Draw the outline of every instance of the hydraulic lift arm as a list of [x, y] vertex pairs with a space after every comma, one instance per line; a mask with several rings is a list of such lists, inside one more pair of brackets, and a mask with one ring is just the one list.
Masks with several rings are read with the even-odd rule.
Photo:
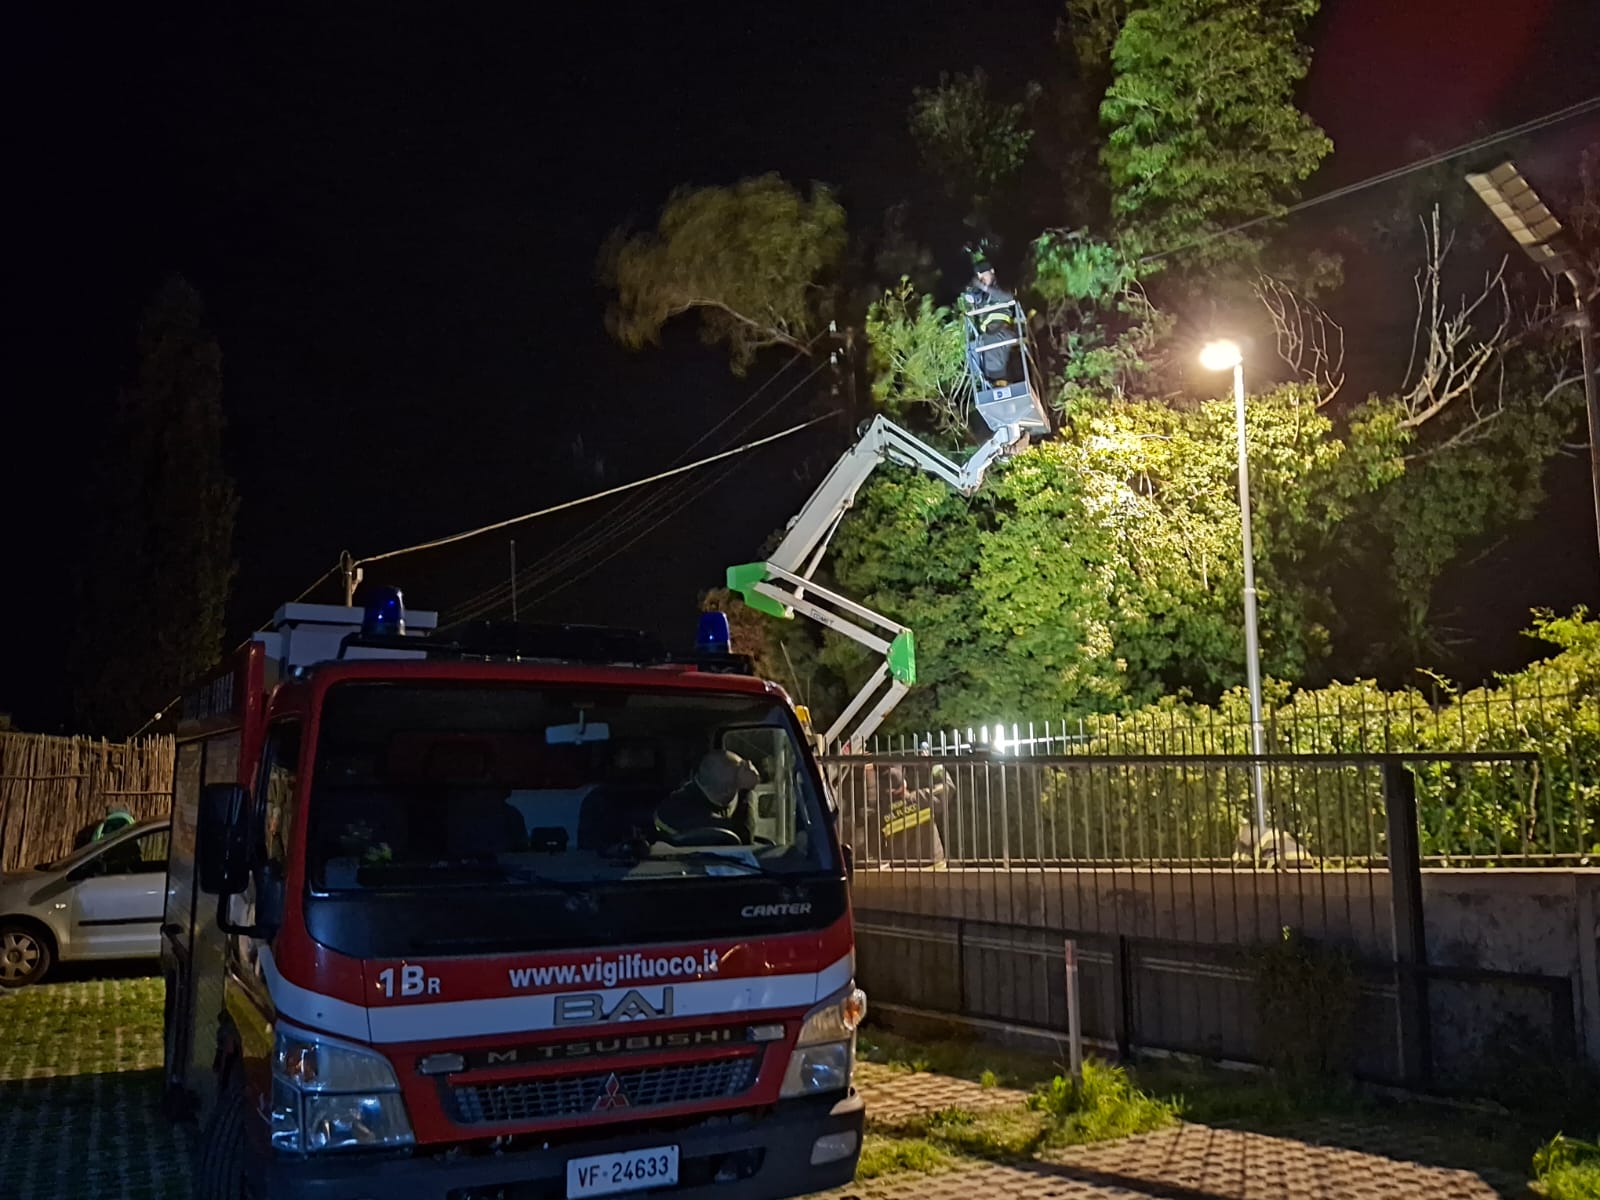
[[729, 567], [726, 584], [754, 609], [789, 620], [798, 612], [884, 656], [884, 661], [824, 734], [824, 745], [845, 747], [857, 753], [915, 681], [915, 651], [912, 631], [889, 618], [814, 583], [812, 577], [836, 529], [868, 477], [884, 459], [924, 470], [966, 496], [977, 490], [991, 464], [1026, 447], [1029, 431], [1040, 431], [1043, 419], [1000, 425], [965, 463], [958, 464], [880, 414], [870, 422], [859, 441], [839, 459], [789, 526], [782, 541], [768, 561]]

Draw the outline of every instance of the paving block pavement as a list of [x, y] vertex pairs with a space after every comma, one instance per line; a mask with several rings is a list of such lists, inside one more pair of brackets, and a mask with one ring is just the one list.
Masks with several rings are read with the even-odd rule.
[[879, 1125], [893, 1125], [917, 1115], [955, 1108], [978, 1112], [1022, 1105], [1028, 1094], [1012, 1088], [986, 1087], [973, 1081], [927, 1072], [912, 1072], [879, 1064], [863, 1062], [856, 1066], [855, 1085], [865, 1100], [870, 1121]]
[[1273, 1200], [1488, 1200], [1526, 1195], [1521, 1180], [1491, 1172], [1479, 1172], [1343, 1144], [1317, 1142], [1313, 1129], [1296, 1136], [1272, 1135], [1186, 1123], [1150, 1134], [1052, 1152], [1037, 1161], [1009, 1165], [988, 1164], [931, 1175], [906, 1172], [827, 1193], [827, 1200], [974, 1200], [978, 1197], [1011, 1200]]
[[[186, 1200], [190, 1149], [183, 1131], [165, 1122], [156, 1110], [160, 1061], [159, 980], [132, 979], [53, 984], [0, 999], [0, 1200], [51, 1200], [89, 1196], [99, 1200]], [[1404, 1127], [1329, 1120], [1276, 1136], [1187, 1124], [1139, 1137], [1050, 1153], [1041, 1161], [1011, 1165], [984, 1164], [933, 1175], [907, 1173], [857, 1184], [829, 1195], [864, 1200], [1060, 1200], [1152, 1197], [1161, 1200], [1486, 1200], [1524, 1195], [1521, 1179], [1462, 1168], [1459, 1141], [1448, 1147]], [[1025, 1092], [864, 1062], [857, 1077], [874, 1125], [887, 1128], [916, 1114], [954, 1108], [980, 1112], [1024, 1103]]]
[[[1472, 1170], [1459, 1166], [1460, 1142], [1448, 1146], [1425, 1130], [1324, 1118], [1275, 1135], [1189, 1123], [1137, 1137], [1049, 1152], [1038, 1161], [1011, 1165], [987, 1164], [932, 1175], [910, 1172], [864, 1182], [827, 1194], [826, 1200], [973, 1200], [977, 1197], [1019, 1200], [1102, 1200], [1149, 1197], [1172, 1200], [1482, 1200], [1527, 1196], [1523, 1177], [1495, 1169]], [[891, 1127], [913, 1116], [950, 1108], [983, 1111], [1023, 1104], [1027, 1093], [1007, 1088], [985, 1088], [971, 1081], [866, 1063], [858, 1066], [857, 1085], [867, 1103], [870, 1125]]]
[[0, 1199], [15, 1200], [187, 1200], [190, 1151], [182, 1129], [166, 1121], [159, 1112], [161, 1045], [159, 979], [136, 978], [54, 983], [5, 995], [0, 1001]]

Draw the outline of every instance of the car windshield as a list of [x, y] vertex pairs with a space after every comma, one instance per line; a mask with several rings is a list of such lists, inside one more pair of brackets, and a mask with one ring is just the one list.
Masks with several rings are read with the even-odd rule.
[[834, 868], [825, 812], [787, 707], [767, 696], [684, 689], [639, 690], [558, 685], [401, 685], [352, 682], [331, 687], [321, 715], [309, 801], [309, 880], [316, 891], [499, 885], [586, 887], [601, 883], [816, 873]]

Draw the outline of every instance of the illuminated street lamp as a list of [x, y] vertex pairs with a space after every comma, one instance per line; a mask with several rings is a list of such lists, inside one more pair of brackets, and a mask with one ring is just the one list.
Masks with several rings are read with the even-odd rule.
[[1592, 486], [1595, 506], [1597, 539], [1600, 539], [1600, 399], [1597, 395], [1594, 319], [1585, 300], [1594, 283], [1572, 237], [1513, 164], [1510, 160], [1486, 173], [1466, 175], [1467, 182], [1522, 247], [1529, 257], [1553, 278], [1564, 275], [1572, 285], [1575, 298], [1574, 324], [1579, 332], [1588, 420]]
[[1239, 498], [1241, 511], [1244, 570], [1243, 596], [1246, 634], [1247, 672], [1251, 718], [1251, 746], [1255, 761], [1252, 768], [1256, 810], [1257, 850], [1267, 835], [1264, 768], [1260, 759], [1264, 751], [1257, 615], [1257, 594], [1255, 584], [1249, 491], [1242, 350], [1232, 341], [1216, 341], [1207, 344], [1201, 351], [1200, 362], [1205, 369], [1216, 371], [1232, 369], [1236, 417]]

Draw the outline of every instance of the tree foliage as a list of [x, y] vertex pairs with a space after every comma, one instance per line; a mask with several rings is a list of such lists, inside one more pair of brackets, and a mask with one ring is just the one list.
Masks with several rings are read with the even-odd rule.
[[1293, 90], [1308, 72], [1310, 55], [1298, 38], [1320, 0], [1152, 0], [1129, 13], [1112, 50], [1113, 78], [1099, 110], [1108, 132], [1103, 158], [1113, 188], [1113, 210], [1124, 232], [1141, 252], [1180, 247], [1238, 221], [1281, 213], [1287, 200], [1333, 148], [1329, 139], [1294, 103]]
[[846, 246], [845, 214], [828, 188], [815, 184], [807, 196], [771, 173], [733, 185], [677, 190], [668, 200], [653, 232], [614, 231], [602, 252], [599, 266], [600, 282], [614, 293], [607, 317], [608, 329], [626, 346], [635, 350], [658, 341], [663, 326], [675, 316], [697, 313], [704, 342], [727, 347], [735, 372], [742, 373], [761, 349], [778, 345], [805, 352], [831, 315], [832, 290], [826, 285], [838, 267]]
[[1128, 14], [1131, 0], [1066, 0], [1064, 22], [1057, 38], [1069, 40], [1080, 76], [1092, 90], [1096, 84], [1102, 92], [1109, 77], [1112, 50]]
[[[1373, 638], [1359, 664], [1369, 672], [1388, 664], [1412, 668], [1446, 663], [1454, 651], [1448, 622], [1460, 605], [1446, 601], [1441, 615], [1437, 588], [1449, 568], [1496, 531], [1533, 516], [1544, 496], [1545, 467], [1578, 422], [1580, 396], [1576, 387], [1553, 389], [1542, 386], [1541, 357], [1523, 354], [1502, 367], [1507, 395], [1492, 421], [1477, 425], [1470, 408], [1449, 413], [1438, 429], [1421, 434], [1404, 426], [1405, 410], [1401, 401], [1374, 399], [1357, 409], [1356, 427], [1367, 432], [1382, 427], [1408, 461], [1359, 513], [1348, 532], [1350, 544], [1387, 586], [1380, 590], [1388, 600], [1381, 624], [1388, 636]], [[1457, 441], [1454, 435], [1466, 426], [1475, 426], [1470, 437]]]
[[970, 74], [942, 75], [937, 88], [916, 88], [908, 117], [909, 129], [926, 169], [937, 179], [953, 199], [979, 206], [994, 190], [1014, 176], [1025, 160], [1032, 133], [1023, 123], [1023, 105], [1006, 105], [990, 97], [988, 75], [979, 68]]
[[1028, 291], [1039, 303], [1035, 349], [1047, 373], [1059, 382], [1048, 399], [1061, 411], [1083, 397], [1101, 396], [1116, 398], [1145, 395], [1158, 388], [1166, 367], [1164, 346], [1173, 330], [1173, 319], [1154, 305], [1139, 281], [1139, 269], [1121, 247], [1090, 237], [1047, 230], [1031, 246], [1032, 272]]
[[[984, 722], [1000, 714], [1114, 711], [1173, 691], [1208, 697], [1243, 679], [1244, 650], [1238, 612], [1242, 575], [1231, 403], [1217, 400], [1187, 411], [1127, 401], [1080, 406], [1057, 437], [1035, 446], [995, 472], [970, 501], [935, 480], [903, 469], [885, 469], [863, 492], [834, 540], [831, 572], [843, 590], [917, 630], [920, 687], [903, 705], [896, 723], [908, 727]], [[1326, 583], [1295, 568], [1328, 544], [1372, 478], [1360, 455], [1335, 436], [1305, 389], [1289, 388], [1251, 400], [1252, 479], [1261, 503], [1257, 527], [1264, 662], [1279, 677], [1301, 678], [1327, 655], [1330, 600]], [[843, 641], [831, 642], [823, 659], [854, 689], [874, 664]]]
[[[1540, 756], [1536, 772], [1499, 763], [1416, 763], [1422, 853], [1439, 858], [1520, 854], [1600, 855], [1600, 840], [1591, 815], [1600, 794], [1600, 625], [1581, 608], [1566, 616], [1538, 610], [1526, 635], [1545, 645], [1548, 656], [1476, 688], [1461, 689], [1436, 676], [1432, 696], [1412, 688], [1382, 689], [1370, 678], [1293, 691], [1281, 681], [1267, 681], [1265, 719], [1268, 752], [1302, 754], [1535, 752]], [[1092, 750], [1103, 753], [1242, 754], [1250, 749], [1249, 706], [1244, 689], [1235, 689], [1210, 706], [1168, 697], [1130, 712], [1091, 717], [1082, 724]], [[1348, 780], [1322, 767], [1282, 769], [1276, 786], [1295, 800], [1278, 814], [1304, 846], [1320, 857], [1371, 853], [1384, 817], [1376, 789], [1367, 803], [1352, 805]], [[1174, 778], [1172, 792], [1160, 798], [1231, 836], [1248, 804], [1248, 785], [1234, 773], [1197, 765]]]
[[214, 664], [221, 650], [226, 602], [235, 569], [231, 548], [237, 499], [222, 459], [221, 356], [217, 343], [203, 325], [200, 297], [186, 281], [173, 277], [161, 287], [145, 310], [139, 332], [137, 376], [118, 404], [91, 488], [91, 516], [80, 556], [78, 624], [71, 654], [76, 709], [86, 728], [109, 735], [130, 734], [166, 704], [186, 682]]
[[[1234, 305], [1262, 306], [1272, 335], [1251, 354], [1248, 430], [1264, 664], [1279, 700], [1352, 670], [1397, 678], [1422, 665], [1447, 666], [1452, 600], [1442, 585], [1449, 572], [1541, 502], [1544, 467], [1574, 427], [1577, 374], [1548, 335], [1548, 310], [1518, 313], [1514, 283], [1491, 263], [1480, 287], [1457, 296], [1459, 267], [1480, 268], [1469, 240], [1446, 272], [1451, 233], [1436, 202], [1421, 209], [1428, 250], [1415, 281], [1418, 307], [1411, 367], [1403, 345], [1352, 344], [1348, 371], [1340, 312], [1370, 306], [1401, 322], [1411, 290], [1348, 296], [1333, 240], [1291, 246], [1269, 224], [1246, 237], [1218, 236], [1240, 222], [1281, 215], [1332, 145], [1294, 101], [1311, 59], [1300, 39], [1320, 0], [1068, 0], [1056, 34], [1059, 74], [1012, 105], [997, 99], [981, 69], [914, 94], [909, 127], [925, 164], [984, 231], [1028, 245], [1026, 262], [1001, 264], [1027, 315], [1033, 379], [1061, 425], [1054, 436], [997, 467], [970, 500], [928, 477], [886, 464], [857, 498], [821, 568], [839, 590], [911, 627], [918, 638], [919, 683], [891, 720], [901, 728], [1127, 710], [1155, 701], [1228, 703], [1244, 674], [1240, 529], [1233, 405], [1200, 391], [1192, 359], [1202, 330]], [[616, 295], [612, 327], [631, 346], [651, 340], [674, 314], [698, 309], [707, 341], [725, 344], [739, 370], [762, 345], [800, 345], [828, 312], [849, 308], [842, 349], [876, 405], [955, 456], [972, 441], [963, 333], [934, 269], [925, 203], [896, 205], [844, 250], [844, 216], [770, 178], [674, 195], [653, 235], [617, 235], [604, 262]], [[739, 627], [775, 676], [808, 689], [821, 725], [877, 664], [852, 641], [760, 617]], [[1573, 229], [1600, 228], [1598, 203], [1573, 206]], [[1363, 288], [1391, 287], [1374, 272]]]
[[964, 336], [960, 321], [950, 308], [934, 304], [931, 296], [917, 293], [909, 280], [904, 280], [869, 306], [865, 327], [869, 343], [868, 367], [874, 403], [902, 423], [916, 416], [927, 416], [938, 434], [964, 440], [968, 430], [972, 393], [971, 379], [966, 369]]
[[797, 704], [818, 705], [817, 713], [838, 711], [841, 706], [837, 680], [820, 664], [820, 647], [805, 626], [765, 615], [747, 606], [724, 587], [703, 592], [699, 598], [700, 611], [722, 611], [729, 619], [732, 652], [750, 656], [758, 676], [779, 683]]

